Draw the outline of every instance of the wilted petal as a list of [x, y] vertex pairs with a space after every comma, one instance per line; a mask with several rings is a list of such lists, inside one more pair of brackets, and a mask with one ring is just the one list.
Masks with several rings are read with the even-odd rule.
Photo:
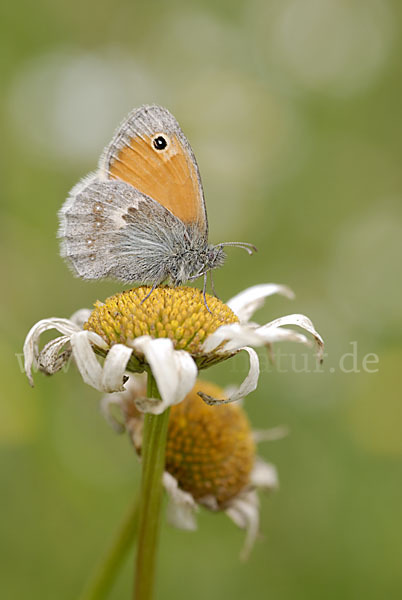
[[274, 320], [267, 324], [259, 328], [259, 331], [266, 331], [271, 328], [275, 329], [284, 325], [295, 325], [303, 329], [308, 332], [313, 336], [318, 348], [317, 352], [319, 360], [322, 360], [324, 348], [324, 342], [322, 338], [315, 328], [312, 322], [309, 318], [302, 314], [291, 314]]
[[252, 349], [248, 347], [241, 348], [248, 353], [250, 361], [250, 366], [248, 374], [240, 386], [237, 388], [232, 389], [231, 394], [228, 398], [222, 399], [215, 399], [202, 392], [198, 392], [198, 394], [208, 405], [221, 404], [225, 404], [241, 400], [250, 393], [256, 389], [259, 376], [259, 361], [257, 353]]
[[151, 412], [154, 414], [159, 414], [164, 411], [167, 407], [182, 401], [189, 391], [193, 388], [197, 374], [197, 368], [195, 362], [187, 352], [174, 350], [173, 344], [171, 340], [167, 338], [163, 338], [153, 339], [149, 336], [143, 336], [133, 340], [132, 347], [142, 352], [151, 368], [154, 377], [161, 397], [161, 402], [157, 399], [145, 399], [137, 399], [136, 403], [139, 409], [145, 412]]
[[239, 318], [240, 322], [247, 322], [256, 310], [263, 306], [266, 298], [274, 294], [280, 294], [289, 298], [290, 299], [294, 299], [294, 293], [290, 288], [284, 285], [276, 284], [270, 283], [272, 284], [262, 284], [253, 286], [241, 292], [232, 298], [226, 303]]
[[146, 373], [133, 375], [132, 373], [127, 374], [127, 379], [124, 385], [124, 391], [108, 393], [101, 398], [101, 412], [110, 425], [120, 434], [127, 429], [131, 436], [136, 448], [141, 448], [142, 442], [142, 431], [141, 432], [141, 437], [137, 437], [138, 431], [137, 424], [142, 421], [141, 416], [133, 412], [132, 406], [137, 399], [144, 396], [144, 389], [146, 389]]
[[148, 413], [158, 415], [164, 412], [170, 405], [161, 398], [149, 398], [145, 396], [137, 396], [134, 401], [136, 407], [140, 412], [144, 413]]
[[129, 362], [133, 349], [121, 344], [115, 344], [109, 351], [104, 362], [102, 376], [102, 387], [104, 392], [109, 392], [124, 391], [125, 373], [128, 361]]
[[165, 471], [163, 475], [163, 484], [169, 497], [167, 509], [167, 518], [170, 524], [178, 528], [186, 530], [197, 530], [196, 515], [198, 507], [192, 495], [187, 492], [181, 490], [178, 486], [178, 482], [172, 475]]
[[209, 510], [215, 512], [219, 511], [219, 505], [217, 499], [212, 495], [207, 495], [197, 499], [197, 501], [200, 505], [205, 506]]
[[274, 465], [266, 462], [260, 458], [257, 457], [252, 471], [250, 475], [250, 482], [253, 487], [257, 488], [261, 488], [267, 490], [274, 490], [279, 487], [279, 483], [277, 471]]
[[241, 559], [247, 559], [258, 535], [259, 529], [259, 504], [258, 497], [255, 491], [253, 490], [244, 493], [238, 496], [231, 501], [229, 506], [225, 510], [226, 514], [230, 517], [235, 524], [241, 528], [246, 530], [246, 539], [241, 554]]
[[24, 357], [24, 364], [25, 372], [28, 378], [30, 385], [33, 386], [32, 367], [37, 367], [38, 365], [37, 361], [39, 354], [39, 340], [41, 335], [48, 330], [55, 329], [64, 335], [69, 336], [73, 333], [79, 331], [79, 327], [69, 320], [60, 318], [51, 318], [47, 319], [44, 319], [38, 322], [31, 328], [26, 337], [23, 349]]
[[[37, 361], [39, 370], [48, 375], [56, 374], [68, 361], [71, 355], [70, 336], [62, 336], [53, 340], [52, 340], [46, 344], [40, 353]], [[63, 351], [62, 351], [66, 344], [70, 346]]]

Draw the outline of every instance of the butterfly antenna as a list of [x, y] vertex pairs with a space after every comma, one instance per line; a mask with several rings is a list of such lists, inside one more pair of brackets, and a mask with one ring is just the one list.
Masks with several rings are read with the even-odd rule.
[[258, 250], [255, 245], [249, 243], [241, 242], [224, 242], [226, 243], [221, 243], [217, 245], [221, 247], [230, 246], [231, 246], [240, 248], [244, 250], [250, 255], [254, 254], [253, 253], [258, 251]]

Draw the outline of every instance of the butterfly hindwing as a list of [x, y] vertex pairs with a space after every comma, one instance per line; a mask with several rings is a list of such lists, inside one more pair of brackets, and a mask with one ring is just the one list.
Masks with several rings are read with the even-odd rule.
[[116, 278], [126, 282], [159, 283], [169, 276], [169, 257], [175, 244], [182, 243], [186, 236], [185, 225], [161, 205], [123, 181], [102, 181], [95, 175], [85, 179], [73, 189], [60, 212], [60, 221], [59, 236], [61, 240], [61, 253], [69, 262], [75, 274], [85, 279]]

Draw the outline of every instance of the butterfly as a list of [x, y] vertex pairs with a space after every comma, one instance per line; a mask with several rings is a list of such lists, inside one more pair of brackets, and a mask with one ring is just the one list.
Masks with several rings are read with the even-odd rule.
[[224, 246], [237, 246], [251, 253], [256, 250], [252, 243], [232, 242], [211, 245], [208, 241], [208, 222], [202, 184], [196, 160], [190, 145], [172, 114], [164, 107], [149, 104], [133, 110], [120, 125], [100, 158], [97, 171], [83, 178], [71, 191], [59, 213], [60, 225], [58, 235], [61, 241], [61, 254], [67, 261], [76, 275], [84, 279], [93, 280], [110, 277], [128, 283], [148, 284], [152, 286], [151, 292], [165, 280], [177, 286], [204, 275], [204, 303], [206, 290], [207, 274], [225, 262]]

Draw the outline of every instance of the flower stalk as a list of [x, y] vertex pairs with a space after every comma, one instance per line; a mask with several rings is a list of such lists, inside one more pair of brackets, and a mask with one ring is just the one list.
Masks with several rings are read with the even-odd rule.
[[[151, 600], [153, 595], [157, 549], [160, 525], [160, 517], [162, 498], [162, 478], [165, 467], [165, 453], [170, 409], [166, 409], [161, 415], [146, 414], [144, 421], [144, 433], [142, 451], [142, 472], [140, 496], [140, 514], [134, 593], [134, 600]], [[149, 398], [160, 398], [160, 396], [156, 382], [150, 370], [148, 376], [148, 385], [147, 394]]]

